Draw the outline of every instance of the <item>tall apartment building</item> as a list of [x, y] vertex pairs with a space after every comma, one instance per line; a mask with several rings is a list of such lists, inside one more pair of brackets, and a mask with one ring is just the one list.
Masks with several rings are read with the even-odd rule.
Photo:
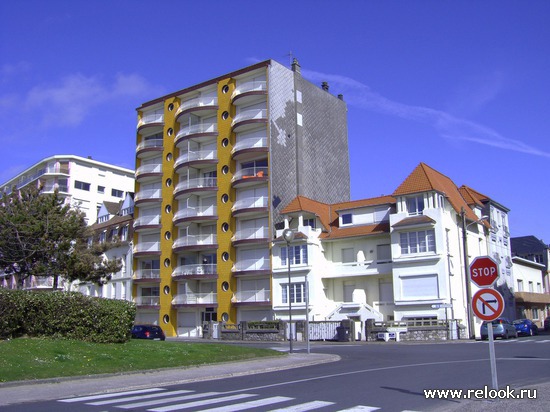
[[169, 336], [200, 336], [202, 323], [213, 320], [235, 323], [239, 321], [272, 319], [270, 242], [273, 238], [275, 225], [281, 224], [280, 209], [299, 194], [324, 202], [348, 201], [350, 189], [346, 115], [347, 109], [341, 96], [336, 97], [328, 92], [328, 86], [318, 87], [303, 79], [296, 60], [289, 69], [271, 59], [184, 89], [143, 104], [138, 108], [134, 248], [134, 272], [148, 273], [152, 268], [160, 272], [159, 278], [141, 278], [132, 291], [138, 305], [138, 321], [159, 323]]
[[104, 201], [117, 202], [124, 199], [126, 193], [134, 191], [134, 171], [110, 164], [101, 162], [88, 158], [72, 155], [55, 155], [41, 160], [17, 175], [0, 186], [0, 192], [10, 192], [14, 186], [18, 189], [30, 184], [43, 184], [43, 193], [52, 193], [56, 190], [73, 206], [78, 208], [85, 213], [88, 224], [94, 224], [97, 220], [98, 212]]

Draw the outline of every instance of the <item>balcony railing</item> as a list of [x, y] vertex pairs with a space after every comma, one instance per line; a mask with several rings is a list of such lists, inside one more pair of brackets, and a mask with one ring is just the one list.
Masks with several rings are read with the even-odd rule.
[[267, 89], [266, 85], [266, 81], [251, 81], [245, 83], [239, 84], [232, 94], [231, 99], [233, 99], [240, 94], [255, 91], [266, 91]]
[[208, 292], [206, 293], [194, 293], [180, 294], [176, 295], [172, 301], [172, 304], [178, 305], [193, 304], [213, 304], [217, 303], [217, 292]]
[[232, 207], [232, 211], [236, 211], [244, 209], [260, 208], [264, 208], [268, 207], [269, 200], [267, 196], [262, 196], [258, 197], [251, 197], [237, 200]]
[[148, 199], [161, 199], [162, 196], [161, 189], [144, 189], [146, 190], [141, 190], [135, 194], [134, 201], [136, 202]]
[[269, 235], [267, 227], [261, 227], [259, 228], [254, 228], [238, 230], [235, 232], [233, 240], [237, 241], [242, 240], [265, 239], [267, 239]]
[[68, 193], [68, 188], [66, 185], [52, 184], [45, 184], [43, 188], [43, 193], [52, 193], [56, 191], [56, 190], [61, 193]]
[[134, 220], [134, 228], [141, 226], [159, 225], [160, 223], [160, 216], [156, 215], [158, 216], [147, 216], [139, 217]]
[[11, 184], [10, 186], [6, 188], [8, 194], [11, 193], [12, 186], [15, 184], [18, 189], [37, 179], [45, 174], [64, 174], [69, 175], [69, 167], [65, 165], [62, 166], [58, 165], [54, 165], [52, 166], [48, 166], [37, 170], [30, 175], [22, 178], [16, 183]]
[[214, 234], [206, 234], [202, 235], [187, 235], [176, 239], [173, 245], [173, 248], [185, 247], [190, 246], [211, 245], [215, 245], [217, 241], [217, 236]]
[[261, 271], [270, 270], [270, 262], [268, 258], [264, 258], [260, 259], [251, 259], [239, 260], [235, 263], [233, 267], [233, 271], [237, 272], [244, 271]]
[[217, 133], [217, 123], [205, 123], [203, 124], [198, 124], [183, 126], [176, 135], [176, 140], [186, 136], [195, 134], [206, 133]]
[[174, 165], [176, 168], [182, 164], [193, 161], [204, 160], [217, 160], [217, 150], [200, 150], [198, 151], [193, 151], [185, 152], [177, 158]]
[[258, 177], [267, 177], [268, 175], [268, 167], [252, 167], [248, 168], [244, 168], [240, 170], [237, 171], [234, 175], [232, 179], [232, 181], [243, 179]]
[[271, 290], [253, 290], [251, 291], [239, 291], [235, 292], [234, 296], [235, 300], [239, 303], [270, 302], [271, 296]]
[[151, 113], [147, 114], [144, 114], [138, 123], [138, 128], [145, 125], [155, 123], [163, 123], [164, 121], [164, 115], [161, 113]]
[[183, 265], [177, 267], [172, 273], [172, 277], [186, 276], [195, 275], [212, 275], [217, 273], [217, 264], [189, 264]]
[[158, 296], [137, 296], [135, 301], [136, 305], [156, 306], [160, 305], [160, 297]]
[[217, 188], [217, 177], [202, 177], [200, 178], [194, 178], [186, 180], [181, 181], [177, 184], [175, 188], [175, 192], [178, 192], [190, 189], [201, 188]]
[[238, 123], [243, 121], [250, 120], [263, 119], [267, 119], [267, 109], [252, 109], [248, 110], [240, 111], [233, 120], [232, 125], [233, 126]]
[[215, 106], [219, 103], [217, 97], [213, 96], [208, 96], [204, 97], [199, 97], [192, 99], [183, 101], [180, 107], [176, 113], [176, 116], [183, 111], [197, 107], [211, 106]]
[[136, 173], [135, 172], [136, 177], [142, 174], [151, 173], [162, 173], [162, 165], [160, 164], [147, 164], [141, 166], [137, 168]]
[[150, 140], [145, 140], [138, 144], [136, 150], [139, 151], [144, 149], [153, 148], [162, 148], [163, 146], [163, 139], [148, 139]]
[[135, 271], [134, 272], [134, 279], [160, 279], [160, 269], [139, 269]]
[[173, 219], [174, 221], [185, 218], [192, 217], [211, 216], [215, 216], [217, 212], [217, 207], [213, 205], [206, 205], [208, 206], [185, 207], [184, 209], [178, 210], [175, 214]]
[[134, 253], [151, 252], [160, 252], [160, 242], [139, 242], [134, 246], [133, 251]]
[[232, 151], [232, 153], [242, 150], [254, 148], [267, 148], [267, 139], [268, 138], [265, 137], [261, 138], [250, 138], [239, 140], [236, 143]]

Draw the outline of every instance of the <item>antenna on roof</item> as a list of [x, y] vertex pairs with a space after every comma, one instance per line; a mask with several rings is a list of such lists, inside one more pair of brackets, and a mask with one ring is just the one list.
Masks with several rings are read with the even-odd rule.
[[293, 54], [291, 50], [284, 56], [288, 56], [289, 58], [289, 66], [292, 66], [293, 60]]

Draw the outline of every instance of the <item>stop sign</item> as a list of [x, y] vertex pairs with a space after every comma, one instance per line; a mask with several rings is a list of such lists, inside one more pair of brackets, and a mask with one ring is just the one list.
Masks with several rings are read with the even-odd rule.
[[474, 259], [470, 266], [470, 278], [473, 283], [480, 287], [484, 287], [491, 286], [497, 279], [499, 275], [498, 263], [488, 256], [481, 256]]

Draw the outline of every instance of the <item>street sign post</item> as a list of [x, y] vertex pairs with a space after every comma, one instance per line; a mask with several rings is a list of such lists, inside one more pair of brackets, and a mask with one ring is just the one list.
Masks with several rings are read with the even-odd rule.
[[496, 281], [499, 276], [499, 272], [498, 263], [489, 256], [481, 256], [475, 258], [472, 262], [470, 266], [470, 280], [479, 287], [489, 287]]

